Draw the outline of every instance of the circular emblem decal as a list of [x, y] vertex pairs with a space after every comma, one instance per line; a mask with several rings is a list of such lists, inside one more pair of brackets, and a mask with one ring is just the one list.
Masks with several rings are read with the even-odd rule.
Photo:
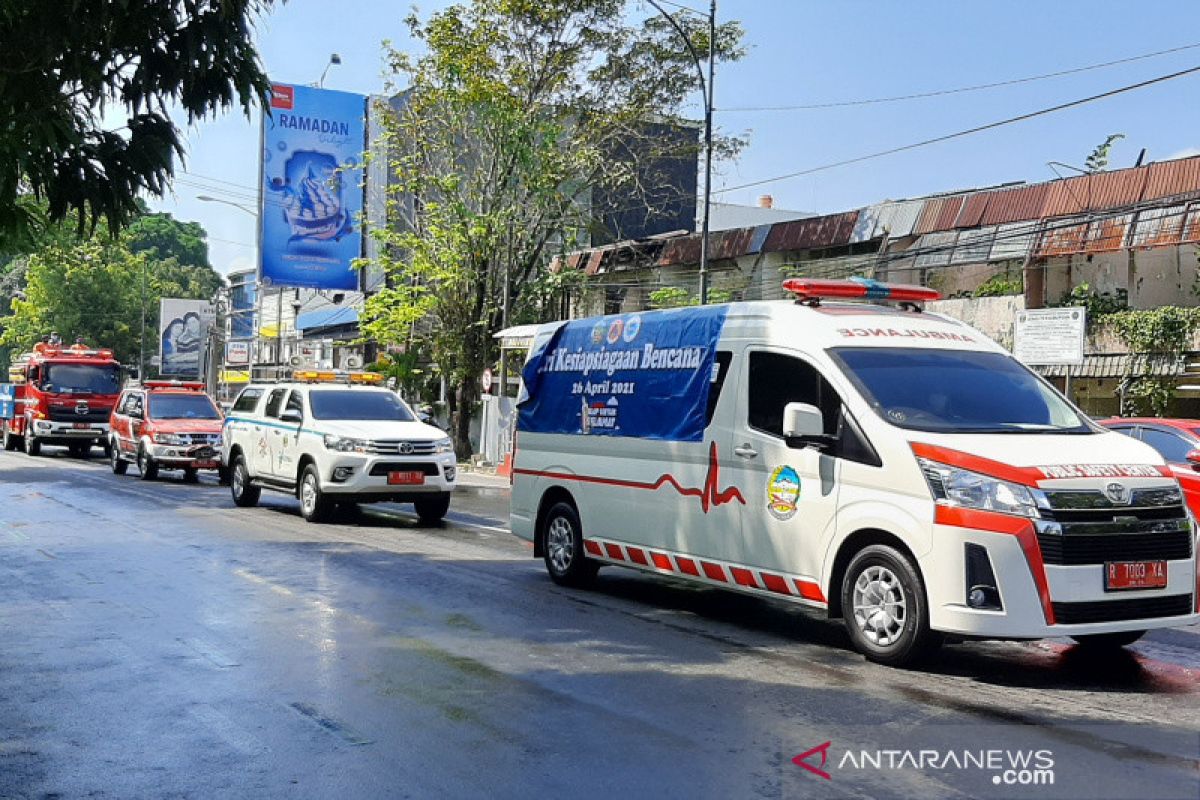
[[607, 341], [610, 345], [615, 343], [620, 340], [624, 324], [622, 320], [619, 318], [612, 321], [607, 332]]
[[1105, 486], [1104, 493], [1109, 500], [1114, 504], [1126, 505], [1130, 503], [1132, 498], [1132, 492], [1128, 487], [1121, 483], [1113, 482]]
[[641, 323], [640, 315], [635, 314], [628, 319], [625, 324], [623, 338], [626, 343], [632, 342], [638, 335], [640, 331]]
[[799, 474], [790, 466], [785, 465], [774, 468], [767, 483], [768, 510], [771, 515], [780, 520], [787, 520], [796, 514], [801, 488]]

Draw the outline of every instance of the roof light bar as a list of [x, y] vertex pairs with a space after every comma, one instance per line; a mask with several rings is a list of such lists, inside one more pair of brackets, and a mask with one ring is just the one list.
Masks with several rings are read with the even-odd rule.
[[375, 385], [382, 383], [385, 379], [382, 374], [370, 372], [314, 370], [298, 370], [293, 372], [292, 377], [295, 381], [310, 383], [334, 383], [338, 382], [354, 384]]
[[178, 389], [194, 391], [201, 391], [206, 388], [205, 383], [193, 381], [167, 380], [163, 379], [161, 380], [148, 380], [143, 382], [142, 387], [150, 389]]
[[900, 302], [922, 302], [940, 299], [941, 295], [937, 290], [914, 285], [884, 283], [864, 278], [854, 278], [846, 280], [795, 278], [783, 281], [783, 289], [792, 293], [801, 301], [809, 300], [818, 301], [823, 298], [884, 300]]

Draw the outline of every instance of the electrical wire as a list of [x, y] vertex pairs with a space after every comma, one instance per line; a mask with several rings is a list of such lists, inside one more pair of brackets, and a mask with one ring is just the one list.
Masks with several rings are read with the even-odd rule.
[[1026, 77], [948, 89], [886, 97], [795, 105], [773, 106], [718, 107], [714, 111], [731, 112], [768, 112], [806, 110], [815, 110], [889, 103], [951, 95], [985, 90], [1033, 82], [1076, 74], [1098, 69], [1130, 63], [1184, 51], [1200, 48], [1200, 42], [1110, 61]]
[[1200, 72], [1200, 64], [1190, 68], [1057, 105], [933, 138], [860, 156], [728, 187], [715, 188], [713, 194], [720, 194], [782, 181], [920, 148], [1016, 123], [1097, 101], [1103, 99]]

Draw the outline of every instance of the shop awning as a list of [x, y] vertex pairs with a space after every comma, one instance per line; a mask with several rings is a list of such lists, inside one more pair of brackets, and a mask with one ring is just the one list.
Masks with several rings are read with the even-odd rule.
[[1184, 373], [1184, 359], [1158, 355], [1127, 354], [1098, 354], [1086, 355], [1081, 365], [1049, 365], [1032, 367], [1036, 372], [1047, 378], [1099, 378], [1119, 379], [1127, 376], [1138, 377], [1176, 377]]

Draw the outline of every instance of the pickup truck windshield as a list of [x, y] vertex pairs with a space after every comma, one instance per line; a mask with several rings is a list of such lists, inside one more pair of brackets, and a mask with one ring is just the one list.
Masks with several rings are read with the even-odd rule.
[[210, 399], [203, 395], [180, 395], [151, 394], [149, 400], [151, 418], [161, 420], [178, 419], [221, 420], [220, 414]]
[[309, 394], [309, 400], [312, 416], [317, 419], [338, 420], [366, 420], [411, 421], [415, 418], [402, 400], [391, 391], [333, 390], [313, 390]]
[[1061, 397], [1016, 360], [1002, 353], [930, 349], [840, 348], [829, 351], [880, 416], [893, 425], [910, 430], [951, 433], [1095, 433], [1095, 429]]
[[52, 363], [45, 366], [45, 373], [40, 388], [47, 393], [78, 393], [117, 394], [120, 388], [120, 369], [114, 365], [99, 365]]

